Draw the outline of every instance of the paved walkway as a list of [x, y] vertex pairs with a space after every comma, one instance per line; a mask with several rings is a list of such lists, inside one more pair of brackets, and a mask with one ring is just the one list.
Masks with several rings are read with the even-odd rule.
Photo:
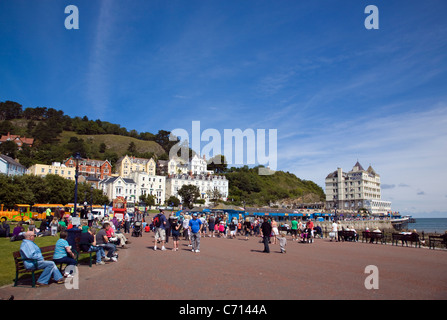
[[[262, 253], [263, 247], [258, 238], [245, 239], [201, 238], [201, 253], [192, 253], [184, 240], [180, 240], [180, 251], [153, 251], [153, 233], [146, 233], [140, 238], [132, 238], [128, 249], [119, 249], [119, 261], [101, 266], [80, 265], [79, 270], [79, 289], [66, 289], [64, 285], [53, 284], [44, 288], [18, 287], [7, 286], [0, 288], [0, 299], [6, 299], [13, 294], [16, 300], [69, 299], [84, 300], [97, 299], [170, 300], [262, 300], [341, 299], [395, 299], [399, 300], [418, 299], [447, 299], [447, 251], [364, 243], [338, 243], [319, 238], [312, 244], [293, 243], [288, 236], [287, 254], [281, 254], [278, 245], [271, 245], [271, 254]], [[378, 268], [378, 289], [366, 290], [365, 279], [370, 275], [365, 273], [365, 267], [372, 264]], [[166, 247], [172, 249], [172, 241]]]

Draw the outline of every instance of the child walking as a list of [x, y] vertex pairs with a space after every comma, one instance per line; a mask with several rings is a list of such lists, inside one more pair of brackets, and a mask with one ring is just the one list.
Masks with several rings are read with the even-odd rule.
[[57, 218], [55, 216], [50, 224], [51, 232], [51, 233], [52, 236], [56, 236], [58, 229], [59, 223]]
[[280, 233], [279, 237], [278, 235], [277, 238], [278, 242], [279, 242], [281, 253], [286, 253], [286, 251], [285, 246], [287, 245], [287, 241], [285, 236], [284, 233]]

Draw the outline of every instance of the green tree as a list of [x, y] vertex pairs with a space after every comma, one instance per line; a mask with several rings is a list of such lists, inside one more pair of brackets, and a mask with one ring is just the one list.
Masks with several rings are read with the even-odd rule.
[[[87, 183], [79, 183], [78, 186], [78, 202], [80, 203], [87, 202], [88, 205], [92, 204], [96, 205], [100, 205], [109, 204], [110, 201], [106, 195], [104, 195], [102, 191], [93, 187], [92, 186], [91, 184]], [[73, 186], [73, 200], [72, 200], [74, 203], [74, 183]], [[93, 204], [92, 202], [93, 199]]]
[[165, 201], [168, 206], [178, 207], [180, 205], [180, 201], [177, 197], [173, 196], [171, 196]]
[[17, 157], [18, 151], [18, 147], [16, 143], [12, 141], [6, 141], [0, 144], [0, 153], [4, 154], [14, 159]]
[[107, 146], [104, 142], [102, 142], [99, 147], [99, 151], [100, 153], [104, 153], [106, 152]]
[[46, 201], [43, 203], [65, 204], [69, 203], [74, 202], [74, 182], [61, 177], [57, 175], [49, 174], [44, 177], [47, 193], [46, 194]]
[[128, 155], [136, 156], [137, 152], [137, 148], [135, 143], [132, 141], [131, 143], [130, 141], [129, 147], [128, 145], [127, 152], [130, 154]]
[[17, 198], [17, 194], [19, 190], [18, 186], [14, 185], [14, 183], [13, 178], [4, 174], [0, 174], [0, 203], [1, 203], [6, 207], [4, 208], [12, 209], [17, 202], [16, 203]]
[[0, 102], [0, 120], [10, 120], [18, 118], [21, 118], [23, 113], [22, 109], [22, 105], [16, 102], [10, 101], [6, 101], [4, 102]]
[[159, 130], [155, 137], [154, 141], [158, 143], [165, 151], [168, 155], [170, 151], [170, 149], [179, 141], [178, 137], [175, 141], [170, 141], [169, 138], [171, 133], [168, 131], [163, 130]]
[[155, 135], [151, 133], [147, 132], [143, 132], [145, 133], [140, 133], [139, 135], [139, 139], [147, 141], [154, 141], [155, 139]]
[[216, 206], [222, 197], [222, 195], [219, 191], [218, 189], [209, 189], [207, 192], [207, 194], [209, 198], [214, 204], [214, 206]]
[[225, 173], [227, 170], [227, 162], [224, 155], [216, 155], [207, 161], [207, 169], [210, 170], [214, 171], [214, 173]]
[[51, 144], [56, 142], [57, 141], [59, 136], [62, 131], [62, 125], [56, 121], [52, 119], [48, 120], [39, 122], [33, 131], [33, 137], [37, 140], [39, 140], [41, 144]]
[[67, 144], [64, 147], [71, 153], [69, 154], [74, 154], [78, 151], [81, 155], [81, 157], [87, 157], [88, 151], [87, 145], [86, 144], [83, 139], [80, 139], [76, 137], [71, 137]]
[[11, 122], [12, 121], [6, 120], [0, 122], [0, 135], [6, 135], [9, 133], [14, 134], [14, 130], [15, 128]]
[[191, 185], [184, 185], [179, 189], [178, 194], [182, 199], [183, 201], [183, 205], [188, 207], [188, 208], [192, 209], [193, 207], [194, 202], [200, 197], [200, 190], [197, 186]]
[[28, 168], [34, 164], [33, 159], [33, 153], [31, 147], [28, 146], [30, 145], [25, 144], [22, 146], [22, 150], [18, 151], [17, 157], [20, 163], [26, 167]]
[[154, 195], [148, 194], [144, 194], [146, 195], [140, 195], [140, 196], [139, 200], [145, 203], [147, 207], [148, 206], [154, 206], [156, 203], [156, 197]]

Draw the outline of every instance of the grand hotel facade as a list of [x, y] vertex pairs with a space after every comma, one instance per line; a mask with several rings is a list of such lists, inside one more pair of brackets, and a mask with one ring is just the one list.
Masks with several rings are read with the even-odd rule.
[[354, 166], [351, 171], [345, 172], [340, 168], [328, 175], [325, 180], [326, 206], [326, 210], [333, 211], [335, 210], [354, 213], [361, 209], [365, 209], [373, 215], [384, 214], [391, 211], [391, 202], [382, 200], [381, 197], [381, 188], [380, 175], [376, 173], [370, 165], [366, 171], [358, 161]]

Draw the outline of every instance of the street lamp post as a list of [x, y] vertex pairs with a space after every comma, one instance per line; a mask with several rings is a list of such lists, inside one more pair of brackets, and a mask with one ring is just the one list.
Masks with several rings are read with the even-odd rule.
[[78, 193], [77, 195], [78, 189], [78, 178], [79, 174], [78, 167], [78, 161], [82, 159], [79, 152], [78, 152], [74, 155], [74, 159], [76, 163], [75, 174], [75, 185], [74, 204], [74, 208], [73, 217], [76, 217], [77, 215], [77, 199]]
[[90, 206], [90, 210], [93, 214], [93, 197], [94, 189], [93, 184], [90, 189], [91, 193], [91, 199]]

